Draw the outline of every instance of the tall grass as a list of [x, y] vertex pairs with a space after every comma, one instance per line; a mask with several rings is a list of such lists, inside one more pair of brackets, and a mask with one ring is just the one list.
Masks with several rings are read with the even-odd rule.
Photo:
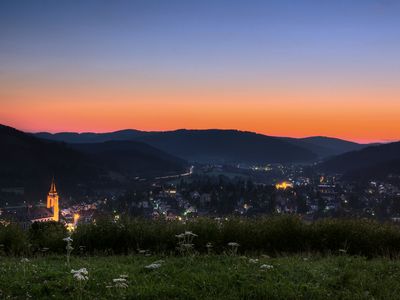
[[[188, 229], [198, 235], [193, 241], [195, 253], [207, 253], [207, 243], [212, 243], [214, 253], [222, 253], [228, 250], [228, 243], [235, 242], [240, 244], [239, 253], [261, 253], [271, 255], [307, 252], [316, 252], [326, 254], [337, 254], [345, 252], [352, 255], [360, 255], [368, 257], [383, 256], [397, 257], [400, 252], [400, 229], [397, 225], [389, 224], [382, 224], [367, 220], [342, 220], [334, 219], [322, 220], [312, 223], [306, 223], [297, 217], [287, 216], [249, 219], [237, 218], [230, 218], [226, 220], [217, 220], [205, 218], [201, 218], [186, 222], [173, 221], [134, 219], [122, 219], [117, 222], [110, 219], [96, 220], [96, 224], [83, 224], [79, 226], [72, 236], [75, 249], [83, 248], [87, 254], [126, 254], [136, 252], [140, 249], [156, 253], [177, 254], [177, 235]], [[0, 226], [0, 242], [3, 246], [5, 255], [19, 255], [26, 251], [27, 244], [36, 249], [46, 247], [51, 252], [64, 253], [65, 244], [61, 239], [66, 236], [65, 230], [55, 223], [32, 226], [28, 233], [21, 230], [16, 226]]]
[[[262, 256], [254, 257], [219, 255], [177, 256], [157, 256], [147, 257], [135, 255], [111, 256], [72, 257], [71, 266], [75, 271], [71, 274], [71, 268], [67, 266], [63, 255], [51, 255], [47, 257], [30, 258], [28, 262], [22, 262], [20, 258], [3, 258], [0, 262], [0, 281], [1, 299], [156, 299], [383, 299], [399, 299], [400, 289], [400, 261], [381, 258], [367, 260], [361, 257], [339, 256], [315, 256], [307, 257], [300, 255], [272, 258]], [[126, 279], [124, 288], [119, 288], [113, 280], [122, 276]], [[159, 268], [147, 268], [161, 257], [163, 261]]]

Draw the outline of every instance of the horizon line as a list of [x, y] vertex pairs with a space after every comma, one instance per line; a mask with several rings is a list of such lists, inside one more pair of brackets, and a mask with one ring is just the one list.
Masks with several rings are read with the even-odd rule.
[[133, 128], [126, 128], [114, 130], [102, 131], [58, 131], [46, 130], [34, 131], [22, 129], [22, 131], [33, 134], [46, 133], [52, 134], [52, 135], [64, 133], [85, 134], [102, 134], [113, 133], [122, 131], [126, 131], [133, 130], [131, 131], [150, 132], [170, 132], [183, 130], [192, 131], [220, 130], [223, 131], [236, 131], [253, 133], [270, 137], [280, 138], [284, 138], [303, 139], [317, 137], [336, 139], [361, 144], [386, 143], [390, 143], [400, 141], [400, 139], [373, 139], [369, 140], [363, 139], [348, 139], [340, 137], [326, 135], [320, 134], [316, 135], [296, 136], [284, 135], [286, 136], [274, 135], [268, 134], [255, 131], [233, 128], [188, 128], [180, 127], [180, 128], [164, 130], [149, 130]]

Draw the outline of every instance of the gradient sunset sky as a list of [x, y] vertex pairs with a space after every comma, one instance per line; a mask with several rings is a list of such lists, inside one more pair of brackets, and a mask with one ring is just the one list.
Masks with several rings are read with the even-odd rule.
[[145, 130], [166, 130], [182, 128], [231, 128], [253, 131], [270, 135], [298, 137], [316, 135], [332, 136], [364, 142], [400, 140], [400, 1], [382, 0], [286, 0], [266, 1], [205, 0], [81, 1], [1, 0], [0, 5], [0, 123], [28, 131], [89, 131], [102, 132], [130, 128]]

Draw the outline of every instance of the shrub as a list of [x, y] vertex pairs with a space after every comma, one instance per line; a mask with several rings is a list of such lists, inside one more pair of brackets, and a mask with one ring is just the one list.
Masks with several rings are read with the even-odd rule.
[[[186, 222], [161, 220], [133, 219], [128, 218], [117, 221], [107, 218], [96, 220], [96, 224], [80, 224], [72, 236], [74, 248], [84, 247], [89, 254], [126, 254], [135, 252], [139, 249], [158, 253], [175, 254], [177, 243], [176, 235], [186, 231], [190, 231], [198, 235], [193, 241], [193, 249], [199, 253], [208, 253], [207, 244], [212, 243], [214, 253], [223, 253], [229, 250], [227, 244], [234, 242], [240, 244], [239, 253], [254, 252], [272, 255], [306, 252], [313, 252], [337, 254], [341, 251], [353, 255], [360, 255], [368, 257], [383, 256], [397, 257], [400, 252], [400, 231], [398, 226], [393, 224], [381, 224], [373, 221], [363, 220], [350, 220], [328, 219], [317, 221], [313, 223], [305, 223], [300, 218], [293, 216], [277, 216], [251, 219], [241, 218], [230, 218], [226, 220], [203, 218], [194, 219]], [[3, 246], [4, 253], [11, 255], [24, 253], [30, 243], [33, 249], [48, 248], [50, 252], [65, 253], [65, 243], [62, 239], [66, 236], [65, 229], [60, 223], [47, 223], [33, 224], [27, 233], [15, 225], [0, 226], [0, 242]]]
[[65, 253], [65, 243], [62, 239], [66, 237], [67, 233], [65, 227], [61, 223], [53, 222], [45, 222], [41, 223], [37, 222], [32, 224], [28, 232], [28, 238], [31, 245], [31, 250], [35, 253], [40, 250], [47, 249], [51, 252], [58, 253]]
[[20, 227], [14, 224], [8, 225], [0, 225], [0, 243], [1, 247], [0, 251], [7, 255], [20, 255], [26, 253], [29, 247], [28, 240], [26, 234]]
[[248, 219], [240, 218], [230, 218], [226, 220], [217, 220], [206, 218], [195, 219], [184, 223], [177, 221], [173, 221], [134, 219], [126, 219], [116, 223], [111, 220], [103, 220], [96, 223], [79, 226], [74, 235], [74, 239], [91, 251], [104, 251], [111, 248], [114, 253], [128, 253], [138, 249], [149, 249], [154, 252], [176, 252], [176, 235], [188, 230], [195, 233], [199, 236], [193, 241], [196, 252], [207, 253], [207, 243], [212, 243], [214, 252], [221, 253], [227, 250], [227, 243], [236, 242], [240, 244], [239, 252], [261, 252], [270, 254], [287, 253], [297, 253], [305, 251], [327, 253], [338, 253], [342, 248], [349, 254], [368, 256], [391, 255], [397, 255], [400, 250], [400, 232], [398, 226], [363, 220], [343, 220], [333, 219], [323, 220], [308, 224], [296, 217], [290, 216]]

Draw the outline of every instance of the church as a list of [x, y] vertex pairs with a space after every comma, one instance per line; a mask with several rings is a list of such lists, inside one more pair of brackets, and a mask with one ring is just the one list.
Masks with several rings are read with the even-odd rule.
[[7, 222], [7, 221], [16, 222], [20, 224], [24, 228], [28, 228], [32, 223], [39, 222], [45, 222], [54, 221], [59, 222], [60, 218], [59, 203], [59, 196], [57, 192], [54, 177], [51, 183], [50, 189], [47, 195], [47, 203], [46, 207], [42, 206], [24, 206], [5, 208], [0, 212], [0, 221]]
[[48, 195], [47, 196], [47, 209], [52, 209], [53, 215], [53, 219], [51, 220], [58, 222], [59, 220], [59, 197], [57, 192], [55, 183], [53, 178]]
[[51, 184], [50, 189], [47, 195], [47, 203], [46, 207], [36, 207], [28, 208], [28, 214], [27, 216], [31, 223], [38, 222], [45, 222], [54, 221], [59, 222], [59, 214], [60, 216], [59, 207], [59, 196], [57, 192], [55, 182], [53, 177]]
[[30, 207], [28, 208], [26, 217], [31, 224], [35, 222], [45, 222], [54, 221], [59, 222], [59, 196], [57, 192], [55, 182], [53, 177], [50, 187], [50, 189], [47, 195], [47, 203], [46, 207]]

